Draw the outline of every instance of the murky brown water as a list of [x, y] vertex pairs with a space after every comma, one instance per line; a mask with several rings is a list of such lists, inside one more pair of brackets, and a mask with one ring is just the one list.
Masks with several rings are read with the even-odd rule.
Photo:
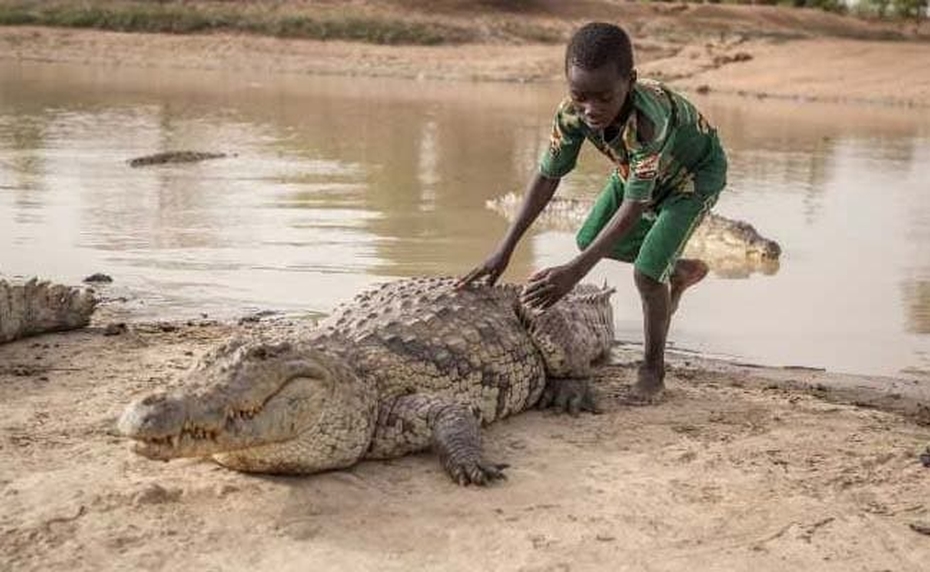
[[[348, 78], [266, 77], [32, 65], [0, 65], [0, 272], [76, 281], [99, 270], [115, 277], [114, 290], [134, 295], [138, 316], [176, 318], [204, 313], [225, 318], [259, 309], [322, 313], [370, 283], [398, 276], [463, 273], [495, 245], [507, 223], [484, 207], [485, 200], [522, 188], [545, 144], [553, 107], [561, 96], [560, 86], [479, 85]], [[730, 186], [717, 205], [720, 213], [750, 221], [764, 234], [779, 240], [785, 251], [779, 272], [740, 280], [710, 278], [685, 301], [671, 333], [675, 346], [769, 364], [798, 364], [871, 374], [930, 369], [930, 115], [928, 111], [699, 97], [696, 101], [720, 127], [731, 157]], [[543, 232], [527, 236], [507, 276], [517, 281], [539, 267], [562, 262], [575, 252], [569, 233]], [[639, 303], [628, 266], [605, 261], [590, 276], [618, 286], [615, 302], [619, 337], [636, 341], [641, 336]], [[237, 157], [198, 164], [131, 169], [126, 159], [173, 148], [235, 152]], [[599, 190], [609, 165], [590, 148], [560, 191], [573, 196], [592, 196]]]

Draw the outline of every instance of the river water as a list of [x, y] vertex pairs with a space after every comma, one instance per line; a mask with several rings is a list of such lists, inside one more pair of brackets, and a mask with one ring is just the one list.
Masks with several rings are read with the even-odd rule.
[[[401, 276], [463, 273], [490, 251], [506, 228], [506, 221], [484, 207], [485, 201], [523, 188], [547, 142], [552, 112], [563, 93], [560, 85], [514, 85], [301, 76], [271, 76], [0, 63], [0, 273], [42, 276], [73, 283], [94, 272], [108, 273], [116, 281], [106, 292], [129, 296], [133, 314], [140, 319], [210, 316], [228, 318], [263, 309], [321, 315], [369, 284]], [[930, 114], [927, 110], [706, 96], [692, 98], [721, 131], [730, 159], [730, 184], [716, 207], [719, 213], [751, 222], [762, 234], [780, 241], [784, 251], [778, 272], [736, 279], [712, 276], [686, 296], [670, 337], [677, 348], [771, 365], [799, 365], [870, 374], [926, 374], [930, 369]], [[506, 278], [518, 281], [538, 268], [566, 261], [576, 249], [570, 232], [531, 231], [514, 257]], [[619, 339], [641, 341], [641, 314], [630, 267], [605, 260], [589, 276], [618, 287], [614, 302]], [[559, 190], [564, 196], [593, 197], [601, 187], [610, 165], [589, 148]], [[128, 158], [177, 148], [222, 151], [236, 156], [190, 165], [129, 168]]]

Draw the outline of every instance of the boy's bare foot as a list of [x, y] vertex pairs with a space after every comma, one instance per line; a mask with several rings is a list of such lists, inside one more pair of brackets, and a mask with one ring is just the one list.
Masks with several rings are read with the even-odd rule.
[[649, 405], [657, 403], [661, 398], [664, 392], [665, 387], [664, 382], [664, 371], [659, 371], [653, 368], [649, 368], [645, 366], [640, 366], [637, 373], [637, 382], [631, 387], [631, 391], [627, 402], [631, 405]]
[[682, 259], [677, 262], [673, 273], [670, 279], [670, 315], [676, 313], [682, 293], [688, 288], [696, 284], [705, 278], [709, 269], [707, 265], [702, 261], [694, 259]]

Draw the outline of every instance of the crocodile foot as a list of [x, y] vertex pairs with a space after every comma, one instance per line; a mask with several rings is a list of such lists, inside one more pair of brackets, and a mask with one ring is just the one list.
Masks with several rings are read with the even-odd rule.
[[459, 404], [436, 406], [436, 413], [432, 417], [433, 444], [438, 453], [443, 467], [452, 480], [463, 486], [471, 484], [482, 486], [507, 478], [502, 471], [510, 465], [490, 462], [481, 457], [480, 423], [469, 409]]
[[602, 409], [599, 407], [596, 393], [587, 379], [566, 378], [548, 379], [546, 387], [537, 405], [538, 409], [554, 408], [557, 413], [567, 412], [574, 417], [578, 416], [582, 410], [596, 414], [602, 413]]
[[472, 484], [479, 486], [484, 486], [498, 480], [506, 480], [506, 476], [503, 471], [510, 466], [504, 463], [492, 463], [480, 458], [468, 459], [457, 459], [453, 457], [443, 459], [442, 465], [452, 480], [460, 485], [465, 486]]

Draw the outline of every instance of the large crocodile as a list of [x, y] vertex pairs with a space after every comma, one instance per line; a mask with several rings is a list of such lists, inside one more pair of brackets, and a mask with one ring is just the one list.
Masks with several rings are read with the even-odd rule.
[[420, 278], [392, 282], [362, 293], [316, 327], [278, 339], [236, 338], [205, 354], [188, 373], [180, 391], [155, 393], [129, 405], [117, 423], [121, 433], [135, 440], [134, 451], [152, 459], [210, 456], [224, 466], [248, 472], [307, 473], [350, 466], [363, 459], [395, 457], [434, 446], [450, 478], [461, 484], [484, 484], [502, 476], [504, 466], [484, 461], [480, 448], [480, 426], [534, 406], [553, 402], [571, 412], [595, 407], [586, 379], [594, 363], [608, 353], [614, 336], [609, 289], [582, 284], [545, 313], [535, 314], [519, 304], [519, 287], [475, 285], [456, 290], [451, 278]]
[[92, 290], [85, 288], [77, 288], [31, 278], [27, 280], [0, 278], [0, 343], [42, 333], [80, 328], [87, 325], [97, 304], [97, 300]]
[[[709, 212], [694, 231], [683, 252], [683, 257], [703, 259], [717, 275], [734, 278], [747, 276], [753, 272], [771, 274], [777, 271], [782, 247], [775, 241], [761, 236], [752, 225]], [[535, 228], [575, 232], [581, 226], [593, 205], [590, 201], [579, 199], [554, 197], [534, 223]], [[513, 193], [509, 193], [496, 199], [486, 201], [486, 207], [511, 221], [515, 218], [523, 198]]]

